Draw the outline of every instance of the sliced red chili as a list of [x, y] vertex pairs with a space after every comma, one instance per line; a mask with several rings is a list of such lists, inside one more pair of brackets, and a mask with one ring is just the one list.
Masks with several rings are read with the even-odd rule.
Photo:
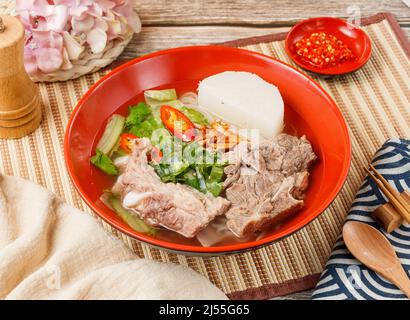
[[132, 134], [128, 133], [125, 133], [120, 136], [120, 146], [125, 152], [130, 153], [131, 153], [132, 149], [131, 151], [132, 144], [135, 139], [138, 139], [138, 137]]
[[167, 105], [165, 105], [160, 108], [160, 116], [162, 121], [168, 130], [180, 139], [185, 142], [189, 142], [195, 139], [195, 128], [192, 122], [179, 110]]
[[335, 36], [324, 32], [315, 32], [296, 42], [295, 46], [296, 54], [302, 59], [309, 63], [318, 67], [323, 67], [334, 66], [338, 64], [356, 58], [352, 52], [346, 45], [346, 44]]
[[[131, 153], [132, 149], [132, 145], [134, 140], [140, 138], [130, 133], [125, 133], [120, 136], [120, 146], [125, 152], [130, 153]], [[154, 147], [153, 146], [151, 150], [147, 155], [147, 157], [148, 161], [152, 161], [159, 162], [162, 158], [163, 154], [162, 153], [158, 148]]]

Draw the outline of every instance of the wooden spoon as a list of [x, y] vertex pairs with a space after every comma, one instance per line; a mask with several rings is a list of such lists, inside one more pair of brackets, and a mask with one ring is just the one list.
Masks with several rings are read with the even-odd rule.
[[384, 235], [376, 229], [367, 224], [353, 221], [348, 221], [343, 228], [343, 237], [347, 247], [352, 254], [361, 262], [370, 269], [378, 273], [394, 284], [403, 291], [406, 296], [410, 299], [410, 280], [404, 270], [398, 258], [394, 249]]

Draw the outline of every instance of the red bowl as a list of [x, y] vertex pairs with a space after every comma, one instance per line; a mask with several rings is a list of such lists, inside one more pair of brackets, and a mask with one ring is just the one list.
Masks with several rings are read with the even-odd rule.
[[[297, 24], [288, 32], [285, 43], [285, 48], [287, 53], [296, 64], [305, 69], [319, 74], [332, 75], [338, 75], [352, 72], [362, 67], [369, 59], [371, 55], [371, 43], [370, 39], [364, 31], [358, 27], [344, 20], [330, 17], [320, 17], [301, 21]], [[335, 36], [346, 44], [355, 56], [355, 59], [337, 65], [324, 68], [317, 67], [303, 60], [296, 54], [295, 45], [298, 41], [315, 32], [325, 32]]]
[[[72, 114], [67, 127], [65, 139], [65, 158], [69, 174], [75, 187], [88, 205], [103, 219], [117, 229], [134, 238], [158, 247], [187, 254], [210, 255], [235, 252], [263, 246], [288, 236], [308, 224], [327, 208], [334, 199], [343, 185], [347, 175], [351, 158], [351, 147], [347, 126], [336, 104], [326, 92], [313, 80], [288, 65], [267, 56], [249, 51], [219, 46], [198, 46], [173, 49], [153, 53], [131, 61], [119, 67], [104, 77], [91, 87], [79, 102]], [[132, 229], [112, 211], [99, 201], [102, 191], [111, 185], [113, 181], [90, 164], [89, 159], [100, 136], [107, 119], [114, 113], [127, 114], [127, 106], [143, 99], [143, 91], [154, 88], [176, 88], [178, 94], [197, 89], [198, 81], [204, 78], [227, 70], [244, 71], [255, 73], [279, 88], [285, 103], [285, 124], [289, 130], [296, 130], [298, 135], [306, 135], [318, 156], [318, 160], [312, 171], [311, 182], [303, 209], [270, 231], [264, 238], [253, 241], [212, 247], [204, 247], [188, 243], [178, 238], [164, 240], [136, 232]]]

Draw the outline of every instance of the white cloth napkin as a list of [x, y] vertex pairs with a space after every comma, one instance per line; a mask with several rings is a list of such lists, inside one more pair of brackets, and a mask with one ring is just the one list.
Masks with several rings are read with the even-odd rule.
[[19, 178], [0, 175], [0, 299], [226, 299], [225, 294], [213, 285], [207, 279], [190, 269], [175, 264], [161, 263], [136, 257], [122, 242], [106, 232], [94, 218], [64, 203], [49, 191], [28, 181]]

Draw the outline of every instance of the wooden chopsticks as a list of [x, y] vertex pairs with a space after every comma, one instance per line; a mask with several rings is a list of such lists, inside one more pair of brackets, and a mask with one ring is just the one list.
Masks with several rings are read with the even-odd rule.
[[405, 198], [391, 186], [385, 178], [371, 165], [370, 166], [371, 171], [365, 167], [365, 169], [368, 173], [370, 178], [375, 182], [380, 189], [389, 200], [389, 201], [400, 215], [410, 224], [410, 205], [409, 201]]

